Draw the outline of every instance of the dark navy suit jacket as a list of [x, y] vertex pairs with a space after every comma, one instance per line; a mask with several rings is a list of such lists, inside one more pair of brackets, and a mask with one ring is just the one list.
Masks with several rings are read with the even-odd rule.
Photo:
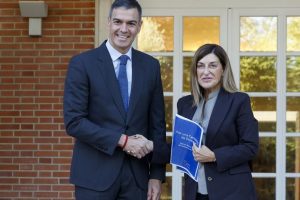
[[[126, 113], [123, 106], [121, 94], [111, 58], [104, 42], [101, 46], [95, 49], [85, 52], [73, 57], [70, 62], [65, 82], [64, 101], [64, 120], [67, 133], [76, 138], [74, 146], [70, 179], [71, 183], [83, 187], [99, 191], [104, 191], [112, 185], [118, 176], [124, 160], [125, 154], [121, 148], [117, 147], [118, 141], [122, 133], [126, 133], [128, 135], [141, 134], [154, 141], [165, 142], [165, 126], [164, 103], [160, 73], [160, 66], [158, 61], [152, 57], [136, 50], [132, 49], [132, 86], [128, 113]], [[165, 176], [165, 165], [157, 164], [149, 164], [150, 155], [141, 159], [130, 157], [130, 164], [137, 183], [143, 189], [147, 190], [148, 182], [149, 178], [164, 180]]]
[[[210, 200], [252, 200], [256, 199], [256, 194], [249, 163], [258, 152], [259, 139], [258, 134], [258, 124], [252, 113], [249, 95], [240, 92], [230, 93], [221, 88], [211, 115], [207, 131], [205, 145], [215, 153], [217, 162], [205, 163], [204, 165], [207, 187]], [[196, 111], [196, 106], [193, 106], [193, 97], [191, 95], [180, 98], [177, 104], [178, 114], [191, 119]], [[185, 175], [184, 195], [186, 200], [195, 200], [198, 186], [197, 182]]]

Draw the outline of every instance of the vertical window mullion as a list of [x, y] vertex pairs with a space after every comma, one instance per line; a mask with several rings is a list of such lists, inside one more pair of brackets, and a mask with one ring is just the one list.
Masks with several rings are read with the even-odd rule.
[[286, 122], [286, 92], [285, 88], [286, 88], [285, 84], [286, 80], [286, 64], [285, 60], [286, 56], [286, 25], [285, 16], [279, 13], [278, 18], [278, 25], [277, 46], [278, 44], [277, 53], [277, 123], [277, 128], [276, 159], [276, 200], [285, 199], [286, 193], [286, 179], [285, 175], [286, 169]]

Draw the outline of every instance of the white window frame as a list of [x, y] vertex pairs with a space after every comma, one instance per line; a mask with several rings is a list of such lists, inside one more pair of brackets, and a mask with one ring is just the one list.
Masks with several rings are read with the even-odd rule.
[[[240, 66], [240, 56], [243, 55], [263, 55], [258, 53], [239, 52], [240, 25], [240, 16], [259, 17], [277, 17], [277, 52], [268, 52], [262, 54], [266, 55], [276, 56], [277, 60], [276, 73], [276, 92], [265, 93], [259, 92], [255, 92], [247, 93], [252, 97], [271, 96], [276, 97], [276, 112], [277, 116], [276, 131], [275, 133], [269, 133], [261, 132], [260, 137], [276, 137], [276, 173], [253, 173], [253, 177], [261, 177], [266, 178], [270, 177], [275, 178], [275, 195], [277, 200], [286, 199], [286, 177], [300, 177], [300, 173], [286, 173], [286, 137], [289, 136], [295, 137], [296, 136], [300, 137], [300, 133], [286, 133], [286, 98], [290, 96], [299, 96], [300, 93], [290, 93], [286, 92], [286, 55], [300, 55], [300, 52], [290, 53], [286, 51], [286, 41], [287, 35], [286, 28], [286, 16], [300, 16], [300, 9], [282, 8], [283, 9], [265, 8], [263, 9], [233, 9], [229, 16], [233, 22], [232, 30], [233, 34], [228, 34], [233, 36], [232, 40], [233, 48], [234, 55], [231, 59], [233, 63], [233, 66]], [[237, 79], [237, 83], [239, 83], [239, 68], [234, 68], [234, 75]]]
[[[173, 96], [173, 120], [177, 111], [177, 100], [184, 95], [187, 95], [188, 93], [182, 91], [183, 85], [183, 56], [193, 56], [195, 52], [183, 52], [183, 36], [182, 32], [183, 28], [183, 16], [207, 17], [214, 16], [220, 17], [220, 44], [227, 50], [227, 9], [191, 9], [187, 10], [177, 9], [143, 9], [143, 16], [167, 16], [174, 17], [174, 52], [145, 52], [153, 56], [173, 56], [173, 92], [164, 92], [164, 96]], [[182, 180], [183, 174], [177, 171], [175, 167], [172, 167], [172, 172], [167, 172], [167, 177], [172, 176], [172, 200], [181, 200], [182, 194]], [[167, 132], [167, 136], [172, 136], [172, 132]]]

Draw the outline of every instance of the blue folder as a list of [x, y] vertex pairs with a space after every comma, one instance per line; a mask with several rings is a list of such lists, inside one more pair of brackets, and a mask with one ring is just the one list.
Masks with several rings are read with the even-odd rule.
[[174, 121], [174, 125], [172, 141], [171, 158], [171, 164], [175, 165], [177, 169], [182, 172], [187, 174], [197, 182], [198, 170], [200, 163], [194, 160], [192, 153], [192, 147], [194, 143], [198, 147], [200, 147], [203, 133], [203, 129], [200, 125], [193, 121], [182, 116], [177, 114]]

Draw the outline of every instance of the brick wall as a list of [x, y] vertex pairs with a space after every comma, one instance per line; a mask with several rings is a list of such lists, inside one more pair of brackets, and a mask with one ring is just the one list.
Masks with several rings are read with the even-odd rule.
[[65, 134], [63, 123], [62, 105], [64, 80], [68, 62], [71, 56], [94, 46], [94, 30], [95, 2], [91, 0], [44, 0], [48, 5], [48, 17], [42, 19], [42, 37], [28, 37], [28, 19], [20, 16], [18, 0], [0, 0], [0, 7], [0, 127], [0, 199], [74, 199], [73, 186], [68, 183], [69, 171], [73, 140]]

